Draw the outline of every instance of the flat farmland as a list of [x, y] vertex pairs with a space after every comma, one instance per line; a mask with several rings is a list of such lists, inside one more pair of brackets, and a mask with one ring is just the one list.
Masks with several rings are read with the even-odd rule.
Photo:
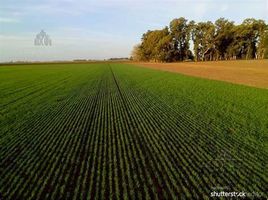
[[268, 60], [244, 60], [242, 61], [220, 61], [198, 62], [162, 63], [137, 63], [137, 65], [150, 68], [179, 73], [187, 75], [206, 78], [216, 80], [220, 80], [240, 84], [257, 87], [264, 88], [268, 89]]
[[124, 64], [109, 63], [85, 64], [49, 64], [0, 66], [1, 125], [0, 142], [0, 192], [3, 199], [117, 199], [210, 199], [211, 193], [223, 190], [227, 192], [245, 192], [247, 196], [256, 195], [266, 198], [268, 185], [268, 90], [264, 89], [205, 79]]

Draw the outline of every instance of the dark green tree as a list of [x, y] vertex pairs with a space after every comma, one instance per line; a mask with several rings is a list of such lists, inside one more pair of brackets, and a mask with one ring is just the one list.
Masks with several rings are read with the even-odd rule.
[[169, 36], [169, 31], [167, 27], [165, 29], [159, 30], [149, 31], [143, 35], [142, 40], [142, 42], [139, 48], [140, 48], [141, 53], [140, 54], [141, 60], [148, 61], [159, 61], [159, 56], [160, 50], [163, 52], [161, 52], [162, 54], [165, 49], [161, 49], [159, 47], [159, 43], [164, 37]]
[[194, 46], [194, 50], [195, 58], [196, 61], [211, 60], [215, 57], [215, 38], [214, 40], [215, 32], [215, 27], [213, 23], [209, 21], [207, 22], [201, 22], [195, 25], [192, 29], [192, 38]]
[[[196, 23], [193, 21], [187, 22], [189, 21], [183, 17], [171, 20], [169, 27], [160, 30], [148, 31], [142, 37], [141, 44], [134, 48], [132, 56], [134, 60], [149, 61], [165, 62], [184, 61], [189, 59], [199, 61], [223, 60], [236, 59], [259, 59], [268, 58], [268, 25], [262, 20], [258, 20], [251, 18], [244, 20], [242, 24], [236, 25], [233, 22], [223, 18], [218, 19], [213, 23], [209, 21]], [[190, 42], [192, 39], [194, 54], [190, 51]]]
[[262, 33], [260, 37], [260, 41], [258, 45], [258, 58], [261, 59], [268, 59], [268, 26], [266, 26], [266, 28]]
[[231, 45], [234, 39], [234, 22], [231, 22], [226, 19], [222, 18], [221, 18], [215, 21], [215, 42], [216, 56], [216, 60], [230, 59], [229, 58], [227, 51], [228, 47]]
[[190, 43], [189, 45], [190, 38], [191, 34], [190, 36], [192, 26], [192, 22], [188, 23], [186, 22], [189, 21], [184, 18], [182, 16], [181, 18], [175, 19], [170, 22], [170, 33], [172, 38], [173, 48], [172, 55], [173, 53], [173, 61], [182, 61], [186, 59], [188, 59], [189, 51]]

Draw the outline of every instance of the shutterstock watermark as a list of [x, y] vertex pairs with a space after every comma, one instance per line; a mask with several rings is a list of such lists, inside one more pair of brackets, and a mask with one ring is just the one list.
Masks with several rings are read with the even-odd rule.
[[246, 193], [244, 192], [228, 192], [222, 191], [218, 192], [215, 191], [211, 192], [210, 196], [213, 197], [246, 197]]
[[43, 30], [41, 30], [40, 33], [37, 34], [34, 41], [34, 45], [37, 46], [50, 46], [52, 45], [52, 41], [48, 34]]
[[260, 192], [249, 192], [239, 191], [241, 192], [235, 191], [228, 192], [226, 191], [213, 191], [210, 193], [210, 197], [231, 197], [246, 198], [246, 197], [251, 198], [264, 198], [264, 193]]

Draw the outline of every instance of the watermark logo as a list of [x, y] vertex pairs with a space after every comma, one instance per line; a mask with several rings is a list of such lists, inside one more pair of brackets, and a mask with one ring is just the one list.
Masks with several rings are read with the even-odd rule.
[[50, 46], [52, 45], [52, 41], [47, 33], [43, 30], [41, 30], [40, 33], [37, 34], [35, 39], [34, 41], [34, 45], [37, 46]]
[[242, 159], [233, 157], [230, 151], [222, 149], [216, 153], [216, 157], [211, 158], [211, 159], [204, 163], [204, 167], [211, 167], [217, 172], [225, 172], [227, 169], [227, 167], [232, 170], [236, 170], [239, 169], [240, 165], [242, 165], [243, 160]]
[[[220, 173], [221, 173], [240, 170], [240, 167], [243, 166], [243, 160], [240, 156], [235, 153], [236, 148], [232, 149], [231, 147], [228, 148], [224, 148], [220, 145], [216, 143], [223, 140], [222, 139], [219, 134], [213, 134], [211, 135], [199, 133], [200, 134], [194, 133], [189, 135], [188, 139], [195, 142], [198, 146], [208, 153], [208, 157], [207, 158], [204, 162], [200, 163], [199, 167], [204, 170], [210, 169], [208, 170], [216, 175]], [[249, 155], [251, 154], [247, 152], [248, 156]]]

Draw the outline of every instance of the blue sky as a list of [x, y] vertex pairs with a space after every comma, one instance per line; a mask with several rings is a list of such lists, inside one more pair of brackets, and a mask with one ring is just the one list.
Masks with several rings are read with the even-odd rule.
[[[190, 20], [201, 21], [214, 21], [220, 17], [224, 17], [237, 23], [241, 23], [243, 19], [252, 17], [268, 21], [268, 0], [166, 0], [57, 0], [0, 0], [0, 62], [14, 60], [61, 60], [84, 59], [103, 59], [113, 57], [129, 57], [132, 47], [140, 41], [141, 35], [149, 29], [159, 29], [169, 24], [171, 20], [182, 16]], [[34, 46], [35, 35], [43, 29], [49, 35], [52, 40], [52, 46], [45, 47], [41, 46]]]

